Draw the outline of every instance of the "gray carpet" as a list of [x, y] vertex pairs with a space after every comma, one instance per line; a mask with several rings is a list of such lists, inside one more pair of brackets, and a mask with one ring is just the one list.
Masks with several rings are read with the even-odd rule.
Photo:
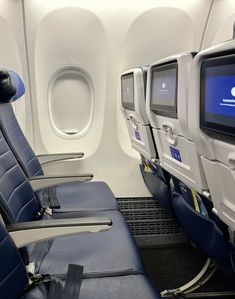
[[[141, 249], [141, 253], [143, 258], [147, 274], [159, 291], [176, 288], [186, 283], [192, 279], [199, 272], [203, 266], [207, 258], [198, 250], [194, 248], [190, 244], [188, 245], [180, 246], [176, 247], [160, 248], [146, 248]], [[206, 285], [196, 292], [219, 291], [226, 291], [235, 290], [234, 282], [231, 282], [221, 271], [217, 270], [214, 276], [208, 281]]]

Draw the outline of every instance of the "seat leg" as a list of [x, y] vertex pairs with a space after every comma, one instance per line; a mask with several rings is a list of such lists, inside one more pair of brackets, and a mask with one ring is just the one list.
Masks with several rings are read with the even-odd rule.
[[200, 272], [190, 281], [184, 285], [174, 289], [165, 290], [161, 292], [161, 296], [164, 298], [165, 297], [179, 297], [182, 295], [190, 293], [195, 290], [199, 288], [203, 285], [212, 277], [216, 270], [216, 265], [212, 262], [210, 258], [208, 258]]

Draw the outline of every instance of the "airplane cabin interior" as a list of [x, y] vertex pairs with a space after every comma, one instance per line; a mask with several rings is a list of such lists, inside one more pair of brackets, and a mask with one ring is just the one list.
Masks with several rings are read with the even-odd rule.
[[0, 261], [0, 299], [132, 299], [235, 298], [235, 0], [118, 0], [0, 0]]

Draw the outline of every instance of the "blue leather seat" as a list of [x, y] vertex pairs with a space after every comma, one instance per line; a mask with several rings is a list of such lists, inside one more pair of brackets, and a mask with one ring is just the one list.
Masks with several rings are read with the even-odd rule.
[[193, 205], [192, 195], [191, 190], [185, 185], [176, 179], [174, 181], [176, 188], [172, 195], [172, 202], [175, 214], [183, 229], [186, 234], [193, 243], [215, 262], [222, 271], [234, 279], [235, 277], [235, 273], [233, 267], [235, 259], [235, 246], [226, 239], [226, 237], [216, 222], [208, 217], [207, 211], [200, 213], [196, 211]]
[[[45, 248], [46, 255], [35, 261], [39, 266], [39, 270], [45, 273], [65, 275], [66, 271], [66, 265], [71, 262], [78, 263], [82, 261], [85, 268], [85, 274], [89, 274], [101, 275], [100, 273], [108, 273], [112, 272], [125, 273], [143, 273], [143, 265], [132, 236], [120, 212], [118, 211], [98, 211], [100, 212], [66, 213], [56, 213], [54, 217], [76, 217], [99, 216], [107, 216], [112, 218], [113, 223], [112, 228], [108, 231], [93, 234], [87, 233], [82, 235], [60, 238], [55, 239], [51, 246], [46, 243]], [[1, 192], [0, 201], [0, 210], [5, 223], [8, 224], [27, 221], [33, 221], [38, 219], [38, 213], [41, 209], [40, 203], [33, 191], [29, 182], [17, 162], [8, 145], [0, 131], [0, 188]], [[35, 260], [35, 249], [32, 251], [32, 245], [29, 249], [29, 254], [30, 260]], [[63, 259], [57, 258], [62, 255]]]
[[[25, 90], [24, 85], [20, 77], [15, 72], [0, 71], [0, 127], [10, 147], [21, 166], [27, 177], [31, 177], [35, 176], [44, 175], [43, 170], [38, 159], [32, 149], [24, 135], [20, 127], [16, 118], [10, 102], [17, 100], [24, 94]], [[77, 183], [71, 183], [68, 185], [61, 185], [56, 187], [56, 195], [62, 209], [73, 208], [90, 209], [118, 210], [118, 206], [113, 194], [105, 182], [88, 182], [84, 184], [79, 182]], [[43, 196], [48, 193], [48, 189], [38, 193], [39, 198], [43, 201]], [[63, 196], [66, 192], [66, 198]]]
[[[0, 298], [9, 299], [47, 299], [50, 285], [50, 282], [44, 283], [43, 282], [36, 286], [31, 290], [23, 294], [23, 291], [28, 283], [28, 278], [25, 267], [18, 251], [14, 243], [3, 226], [0, 223], [0, 263], [1, 267], [0, 276]], [[147, 278], [143, 275], [126, 275], [124, 276], [118, 276], [99, 278], [82, 279], [79, 299], [89, 299], [93, 298], [100, 299], [108, 299], [110, 298], [115, 299], [119, 298], [128, 299], [159, 299], [160, 297]]]
[[[144, 268], [136, 245], [124, 219], [118, 211], [110, 211], [108, 212], [99, 212], [99, 216], [109, 216], [112, 220], [112, 227], [107, 231], [95, 233], [85, 233], [78, 236], [61, 237], [54, 239], [52, 243], [44, 242], [46, 245], [44, 249], [46, 253], [44, 257], [40, 253], [41, 247], [36, 244], [28, 247], [30, 261], [34, 262], [38, 273], [43, 274], [49, 273], [61, 277], [66, 273], [68, 263], [81, 264], [84, 266], [84, 274], [87, 277], [99, 277], [116, 274], [129, 274], [144, 273]], [[97, 213], [80, 213], [79, 217], [97, 216]]]
[[[83, 279], [79, 296], [79, 299], [111, 299], [109, 298], [116, 299], [156, 299], [160, 298], [160, 296], [151, 284], [147, 277], [143, 275], [128, 275], [126, 276], [120, 276], [91, 279]], [[40, 286], [28, 293], [20, 299], [36, 299], [47, 298], [48, 287], [44, 285], [40, 285]]]

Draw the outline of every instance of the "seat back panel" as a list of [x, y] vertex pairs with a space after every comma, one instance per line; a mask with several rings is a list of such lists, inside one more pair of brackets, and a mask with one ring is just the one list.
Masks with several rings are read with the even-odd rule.
[[20, 295], [27, 284], [28, 283], [28, 279], [24, 264], [15, 245], [5, 229], [1, 224], [0, 226], [0, 263], [1, 267], [0, 276], [0, 298], [19, 299]]
[[[10, 149], [8, 145], [1, 132], [0, 133], [0, 184], [1, 196], [0, 200], [4, 202], [4, 206], [8, 208], [10, 213], [13, 215], [13, 219], [9, 220], [3, 216], [6, 222], [12, 222], [31, 221], [35, 220], [37, 214], [40, 209], [40, 204], [33, 191], [31, 186], [20, 167]], [[3, 213], [6, 211], [2, 211]]]
[[11, 103], [0, 103], [0, 125], [5, 138], [6, 138], [9, 145], [21, 166], [25, 173], [28, 177], [33, 176], [39, 175], [43, 175], [43, 171], [41, 167], [40, 163], [23, 133], [15, 116], [14, 112], [12, 108]]
[[188, 130], [188, 106], [191, 105], [188, 90], [190, 70], [193, 59], [193, 53], [180, 53], [160, 60], [151, 64], [148, 72], [147, 87], [147, 113], [154, 133], [155, 141], [159, 154], [159, 156], [162, 167], [195, 190], [201, 193], [207, 188], [207, 184], [205, 178], [201, 161], [196, 151], [196, 147]]

